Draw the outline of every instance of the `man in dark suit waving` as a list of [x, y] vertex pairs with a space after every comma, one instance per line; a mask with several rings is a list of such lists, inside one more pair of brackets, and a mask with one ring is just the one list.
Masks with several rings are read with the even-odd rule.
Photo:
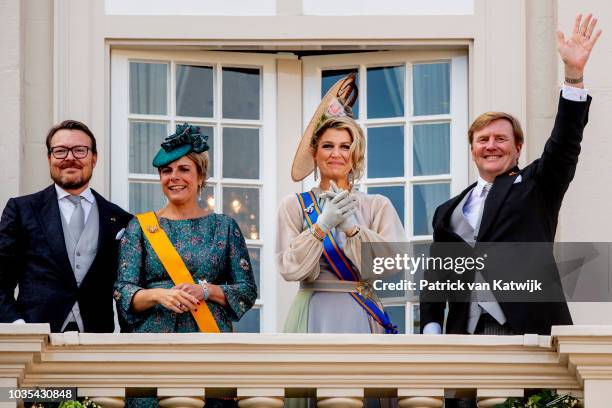
[[[112, 332], [114, 328], [112, 291], [116, 276], [118, 240], [131, 215], [105, 199], [88, 186], [97, 160], [96, 140], [89, 128], [79, 121], [67, 120], [51, 128], [46, 139], [49, 168], [54, 184], [39, 192], [9, 200], [0, 219], [0, 322], [25, 323], [49, 323], [52, 331]], [[19, 286], [17, 300], [14, 295], [16, 285]]]
[[[523, 134], [519, 122], [509, 114], [498, 112], [488, 112], [475, 119], [468, 132], [472, 156], [479, 173], [478, 181], [450, 200], [438, 207], [433, 218], [434, 242], [454, 242], [474, 245], [479, 242], [553, 242], [562, 200], [575, 174], [583, 131], [586, 124], [591, 100], [583, 86], [583, 73], [591, 51], [602, 30], [595, 32], [597, 20], [588, 14], [583, 21], [582, 15], [577, 15], [571, 38], [566, 39], [560, 31], [557, 35], [558, 49], [565, 66], [565, 79], [554, 127], [541, 157], [522, 169], [517, 166], [523, 142]], [[450, 302], [446, 325], [446, 333], [461, 334], [520, 334], [529, 333], [550, 334], [551, 325], [573, 324], [566, 302], [534, 303], [474, 302]], [[446, 303], [421, 301], [421, 330], [426, 334], [441, 333]]]

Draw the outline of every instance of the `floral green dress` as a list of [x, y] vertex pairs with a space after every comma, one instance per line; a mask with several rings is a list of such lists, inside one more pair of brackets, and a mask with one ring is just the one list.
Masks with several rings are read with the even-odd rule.
[[[207, 302], [220, 330], [224, 332], [232, 332], [232, 321], [238, 321], [253, 305], [257, 296], [257, 290], [244, 238], [235, 220], [225, 215], [212, 213], [204, 217], [184, 220], [171, 220], [159, 217], [159, 223], [180, 255], [195, 281], [205, 279], [210, 283], [219, 285], [225, 293], [228, 306], [221, 306], [212, 302]], [[172, 333], [199, 332], [197, 325], [190, 313], [177, 314], [160, 305], [155, 306], [145, 311], [136, 313], [131, 308], [132, 297], [139, 289], [164, 288], [172, 288], [174, 284], [143, 233], [138, 221], [135, 217], [128, 225], [121, 240], [118, 273], [114, 294], [122, 330], [124, 332], [147, 333]], [[128, 399], [126, 407], [157, 407], [156, 399]], [[217, 400], [207, 399], [206, 407], [232, 406]]]

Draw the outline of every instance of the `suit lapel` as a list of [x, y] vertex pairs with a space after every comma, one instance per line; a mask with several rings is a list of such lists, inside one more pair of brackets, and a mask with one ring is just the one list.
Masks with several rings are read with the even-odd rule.
[[61, 220], [61, 214], [58, 203], [56, 190], [53, 184], [48, 189], [43, 190], [41, 200], [37, 202], [33, 202], [34, 212], [47, 241], [53, 252], [55, 262], [64, 274], [76, 285], [76, 281], [69, 260], [65, 244], [65, 240]]
[[116, 217], [111, 210], [106, 200], [100, 195], [92, 189], [98, 209], [99, 217], [99, 229], [97, 251], [96, 258], [102, 254], [105, 244], [114, 242], [115, 237], [113, 233], [118, 222]]
[[478, 235], [479, 239], [484, 236], [493, 223], [507, 196], [515, 180], [519, 176], [518, 168], [515, 168], [510, 171], [502, 175], [497, 176], [491, 189], [485, 201], [485, 204]]
[[456, 237], [458, 241], [463, 241], [463, 239], [453, 231], [451, 220], [452, 214], [455, 209], [463, 200], [468, 193], [475, 187], [476, 183], [473, 183], [464, 190], [457, 196], [452, 199], [448, 204], [443, 214], [440, 214], [439, 220], [437, 225], [435, 229], [440, 228], [444, 230], [448, 234], [452, 235]]

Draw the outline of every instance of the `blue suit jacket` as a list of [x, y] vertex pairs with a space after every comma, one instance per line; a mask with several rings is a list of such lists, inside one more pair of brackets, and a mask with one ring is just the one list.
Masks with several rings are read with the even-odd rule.
[[[53, 332], [59, 331], [74, 302], [78, 301], [85, 332], [112, 332], [114, 327], [112, 301], [113, 284], [116, 278], [118, 244], [116, 236], [120, 230], [126, 226], [132, 216], [116, 205], [109, 202], [93, 190], [99, 213], [99, 231], [97, 255], [82, 283], [78, 288], [66, 250], [56, 189], [53, 184], [40, 192], [8, 200], [0, 221], [0, 322], [12, 322], [21, 318], [30, 323], [49, 323]], [[18, 298], [14, 299], [14, 289], [19, 284]]]

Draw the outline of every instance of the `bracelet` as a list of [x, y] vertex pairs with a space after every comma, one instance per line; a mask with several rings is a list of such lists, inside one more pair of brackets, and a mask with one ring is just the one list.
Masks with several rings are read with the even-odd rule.
[[360, 228], [359, 225], [355, 225], [355, 226], [349, 235], [347, 232], [346, 236], [350, 238], [350, 237], [354, 237], [356, 235], [360, 232]]
[[313, 224], [313, 226], [309, 228], [310, 233], [316, 238], [320, 241], [322, 242], [324, 240], [325, 236], [326, 235], [321, 236], [317, 231], [316, 227]]
[[582, 75], [581, 77], [577, 78], [571, 78], [565, 77], [565, 82], [568, 84], [579, 84], [583, 82], [584, 78]]
[[198, 280], [198, 284], [203, 288], [203, 300], [206, 301], [209, 299], [209, 290], [208, 283], [205, 278], [204, 280]]

